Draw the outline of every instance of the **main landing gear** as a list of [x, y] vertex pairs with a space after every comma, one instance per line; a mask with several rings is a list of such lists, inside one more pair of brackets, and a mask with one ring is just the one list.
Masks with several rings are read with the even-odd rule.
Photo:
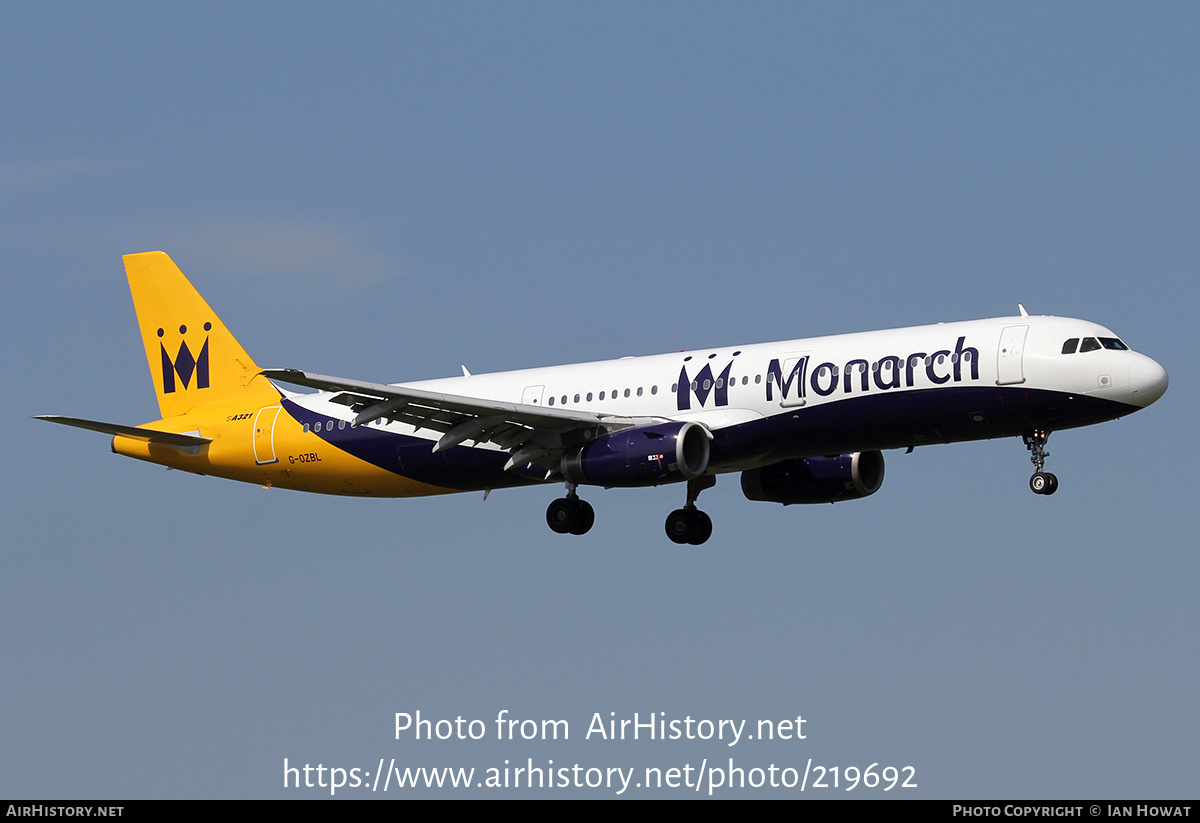
[[[712, 535], [713, 525], [710, 516], [696, 508], [695, 502], [702, 491], [715, 485], [716, 479], [711, 476], [700, 476], [687, 482], [687, 500], [684, 508], [675, 510], [667, 517], [665, 526], [668, 537], [675, 543], [698, 545], [705, 543]], [[567, 496], [552, 501], [547, 508], [546, 519], [549, 526], [555, 533], [582, 535], [588, 532], [594, 524], [595, 516], [592, 506], [578, 497], [575, 484], [567, 483]]]
[[1052, 473], [1043, 471], [1045, 460], [1049, 455], [1045, 448], [1050, 432], [1043, 430], [1035, 430], [1030, 434], [1022, 435], [1027, 448], [1031, 453], [1031, 460], [1037, 469], [1029, 481], [1030, 489], [1036, 494], [1051, 495], [1058, 489], [1058, 478]]
[[581, 535], [588, 532], [594, 524], [595, 514], [591, 505], [577, 496], [575, 484], [567, 484], [568, 493], [566, 497], [553, 500], [547, 509], [546, 518], [549, 526], [555, 533]]
[[688, 480], [687, 502], [684, 508], [673, 511], [666, 519], [665, 528], [668, 538], [678, 544], [700, 545], [706, 542], [712, 534], [713, 526], [711, 519], [706, 513], [696, 508], [695, 502], [702, 491], [715, 485], [716, 478], [707, 474]]

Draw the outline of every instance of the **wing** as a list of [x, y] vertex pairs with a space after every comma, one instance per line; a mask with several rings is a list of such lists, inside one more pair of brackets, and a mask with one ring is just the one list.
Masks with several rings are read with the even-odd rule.
[[558, 470], [562, 453], [568, 449], [582, 445], [607, 432], [660, 421], [660, 419], [619, 417], [578, 410], [560, 409], [434, 392], [420, 389], [339, 378], [288, 369], [269, 369], [261, 372], [270, 379], [338, 394], [332, 401], [348, 406], [357, 413], [351, 425], [359, 426], [380, 418], [404, 422], [418, 429], [431, 429], [443, 433], [431, 450], [436, 453], [468, 441], [495, 443], [512, 454], [505, 469], [536, 463], [553, 472]]

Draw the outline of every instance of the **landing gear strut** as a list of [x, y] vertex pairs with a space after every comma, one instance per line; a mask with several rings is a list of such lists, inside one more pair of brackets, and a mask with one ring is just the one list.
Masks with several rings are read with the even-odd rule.
[[1054, 474], [1043, 471], [1045, 460], [1049, 455], [1045, 448], [1050, 432], [1043, 430], [1035, 430], [1031, 433], [1022, 436], [1026, 446], [1031, 453], [1031, 461], [1036, 469], [1029, 482], [1031, 490], [1036, 494], [1049, 495], [1054, 493], [1058, 487], [1058, 479]]
[[594, 524], [595, 514], [591, 505], [577, 496], [575, 484], [567, 484], [568, 492], [566, 497], [553, 500], [547, 509], [546, 518], [549, 526], [555, 533], [582, 535], [588, 532]]
[[716, 477], [704, 475], [688, 480], [687, 502], [684, 508], [673, 511], [666, 519], [665, 528], [669, 539], [678, 544], [700, 545], [707, 541], [712, 533], [713, 525], [710, 516], [696, 508], [695, 502], [702, 491], [715, 485]]

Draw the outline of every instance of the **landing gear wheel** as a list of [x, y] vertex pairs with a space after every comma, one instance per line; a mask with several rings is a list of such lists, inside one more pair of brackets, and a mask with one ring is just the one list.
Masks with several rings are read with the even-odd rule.
[[665, 530], [670, 540], [677, 544], [685, 544], [700, 545], [707, 541], [712, 533], [713, 525], [710, 517], [705, 513], [694, 508], [674, 510], [666, 519]]
[[546, 515], [547, 523], [552, 530], [560, 534], [567, 534], [582, 535], [588, 532], [594, 524], [595, 516], [594, 509], [587, 502], [576, 497], [567, 497], [554, 500], [548, 507]]
[[555, 532], [561, 534], [570, 533], [574, 518], [574, 512], [573, 501], [567, 498], [559, 498], [549, 504], [546, 514], [547, 525]]
[[677, 544], [685, 544], [689, 542], [692, 530], [692, 522], [691, 511], [684, 509], [679, 509], [674, 511], [667, 517], [665, 527], [667, 535], [671, 541]]
[[595, 513], [593, 507], [585, 501], [577, 499], [572, 501], [575, 505], [576, 510], [575, 514], [576, 516], [569, 533], [575, 535], [582, 535], [588, 532], [593, 526], [595, 519]]
[[1044, 495], [1052, 495], [1058, 488], [1058, 482], [1057, 477], [1053, 474], [1038, 471], [1030, 479], [1030, 488], [1034, 493]]
[[705, 513], [697, 509], [695, 503], [702, 490], [715, 486], [716, 478], [710, 475], [701, 475], [687, 481], [687, 499], [685, 507], [674, 511], [667, 517], [665, 527], [667, 535], [675, 544], [701, 545], [711, 537], [713, 526], [711, 518]]
[[687, 544], [691, 528], [691, 521], [689, 510], [679, 509], [670, 513], [666, 519], [665, 528], [667, 535], [672, 542], [679, 544]]

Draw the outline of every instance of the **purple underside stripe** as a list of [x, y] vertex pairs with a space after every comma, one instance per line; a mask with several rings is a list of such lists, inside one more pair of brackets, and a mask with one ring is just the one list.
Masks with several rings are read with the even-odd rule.
[[[716, 430], [711, 447], [711, 465], [735, 468], [740, 461], [760, 466], [764, 461], [919, 445], [1017, 436], [1035, 428], [1054, 430], [1084, 426], [1130, 414], [1138, 408], [1098, 398], [1010, 386], [955, 387], [883, 392], [788, 409], [761, 420]], [[423, 483], [460, 490], [522, 486], [539, 482], [544, 472], [536, 469], [528, 476], [502, 470], [509, 454], [459, 445], [438, 454], [432, 452], [433, 441], [370, 426], [348, 427], [314, 433], [334, 447], [385, 470]], [[282, 399], [284, 410], [300, 423], [310, 425], [335, 420]]]
[[[350, 427], [348, 423], [346, 427], [313, 433], [336, 448], [387, 471], [421, 482], [452, 489], [467, 490], [528, 485], [536, 481], [513, 472], [504, 472], [503, 467], [509, 458], [507, 453], [460, 446], [436, 454], [432, 452], [433, 441], [370, 426]], [[285, 398], [282, 407], [298, 422], [311, 426], [318, 422], [324, 423], [337, 420], [308, 410]], [[538, 472], [538, 480], [544, 472]]]

